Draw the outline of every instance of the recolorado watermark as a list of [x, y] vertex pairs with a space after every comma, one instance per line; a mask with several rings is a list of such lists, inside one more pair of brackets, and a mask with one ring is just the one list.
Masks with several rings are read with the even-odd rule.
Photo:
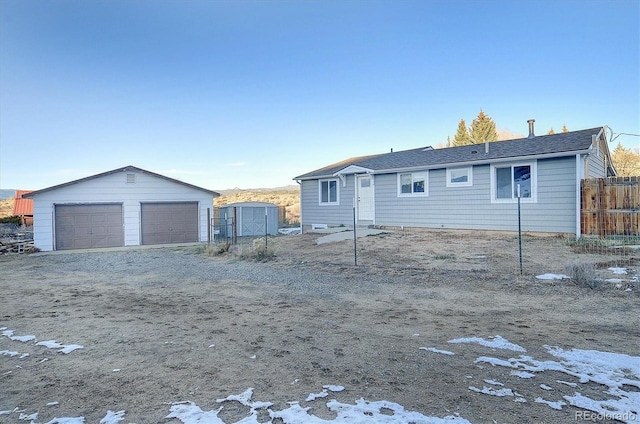
[[621, 413], [619, 412], [608, 412], [600, 413], [589, 411], [575, 411], [575, 420], [591, 421], [594, 422], [608, 420], [615, 420], [625, 422], [629, 422], [638, 420], [638, 416], [636, 413], [629, 411]]

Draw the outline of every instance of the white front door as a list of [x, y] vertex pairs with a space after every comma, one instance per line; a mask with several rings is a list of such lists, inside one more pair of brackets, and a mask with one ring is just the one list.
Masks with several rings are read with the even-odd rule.
[[374, 195], [373, 180], [370, 175], [356, 176], [357, 192], [357, 212], [358, 220], [369, 221], [374, 221]]

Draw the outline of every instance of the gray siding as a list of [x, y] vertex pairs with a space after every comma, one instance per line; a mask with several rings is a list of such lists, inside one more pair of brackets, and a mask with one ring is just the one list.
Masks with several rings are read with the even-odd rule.
[[[397, 197], [397, 174], [375, 174], [375, 224], [379, 226], [398, 226], [436, 228], [516, 231], [518, 227], [517, 202], [503, 203], [491, 203], [490, 165], [473, 166], [473, 187], [446, 187], [446, 168], [429, 170], [428, 185], [428, 197]], [[537, 201], [533, 203], [521, 202], [522, 230], [536, 232], [558, 232], [575, 233], [576, 225], [576, 164], [575, 156], [537, 161]], [[354, 176], [348, 176], [346, 187], [340, 187], [340, 206], [318, 206], [318, 181], [314, 180], [302, 182], [303, 225], [322, 223], [333, 225], [352, 224], [352, 202], [354, 190]]]
[[301, 225], [326, 224], [331, 226], [348, 225], [353, 225], [353, 201], [355, 193], [355, 180], [353, 174], [346, 177], [346, 186], [338, 179], [339, 190], [339, 205], [320, 205], [319, 200], [319, 185], [318, 180], [305, 180], [301, 182], [301, 196], [302, 212]]
[[603, 142], [600, 140], [596, 142], [599, 143], [598, 149], [594, 149], [594, 152], [587, 157], [587, 161], [586, 178], [606, 178], [606, 164], [605, 153], [606, 146], [602, 146]]
[[397, 197], [397, 174], [389, 174], [376, 176], [376, 224], [383, 226], [398, 226], [438, 228], [511, 230], [517, 228], [517, 218], [512, 224], [508, 218], [518, 209], [515, 204], [507, 203], [491, 204], [490, 169], [489, 165], [473, 167], [473, 187], [446, 187], [446, 169], [430, 170], [429, 175], [429, 197]]
[[[490, 165], [473, 166], [473, 187], [446, 187], [446, 169], [433, 170], [429, 171], [429, 196], [411, 198], [397, 197], [397, 185], [396, 174], [376, 175], [376, 224], [382, 226], [398, 226], [440, 228], [495, 230], [518, 230], [517, 203], [491, 203], [491, 190]], [[522, 231], [557, 232], [575, 233], [575, 157], [541, 160], [537, 161], [537, 203], [521, 203]]]

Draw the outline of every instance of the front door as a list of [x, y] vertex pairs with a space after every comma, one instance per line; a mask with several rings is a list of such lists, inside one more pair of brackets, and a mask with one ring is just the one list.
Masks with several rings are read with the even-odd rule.
[[374, 202], [373, 181], [371, 175], [364, 175], [362, 176], [357, 176], [356, 180], [357, 188], [357, 212], [358, 220], [363, 221], [374, 221]]

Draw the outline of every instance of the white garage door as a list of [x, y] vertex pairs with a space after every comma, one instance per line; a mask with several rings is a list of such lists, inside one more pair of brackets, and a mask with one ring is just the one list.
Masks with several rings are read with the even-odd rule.
[[73, 205], [55, 205], [55, 238], [56, 250], [81, 249], [90, 248], [115, 247], [124, 246], [123, 219], [122, 204], [75, 204]]
[[198, 202], [190, 202], [170, 203], [164, 202], [162, 203], [142, 203], [141, 208], [142, 244], [147, 245], [176, 243], [195, 242], [199, 241], [198, 226]]

